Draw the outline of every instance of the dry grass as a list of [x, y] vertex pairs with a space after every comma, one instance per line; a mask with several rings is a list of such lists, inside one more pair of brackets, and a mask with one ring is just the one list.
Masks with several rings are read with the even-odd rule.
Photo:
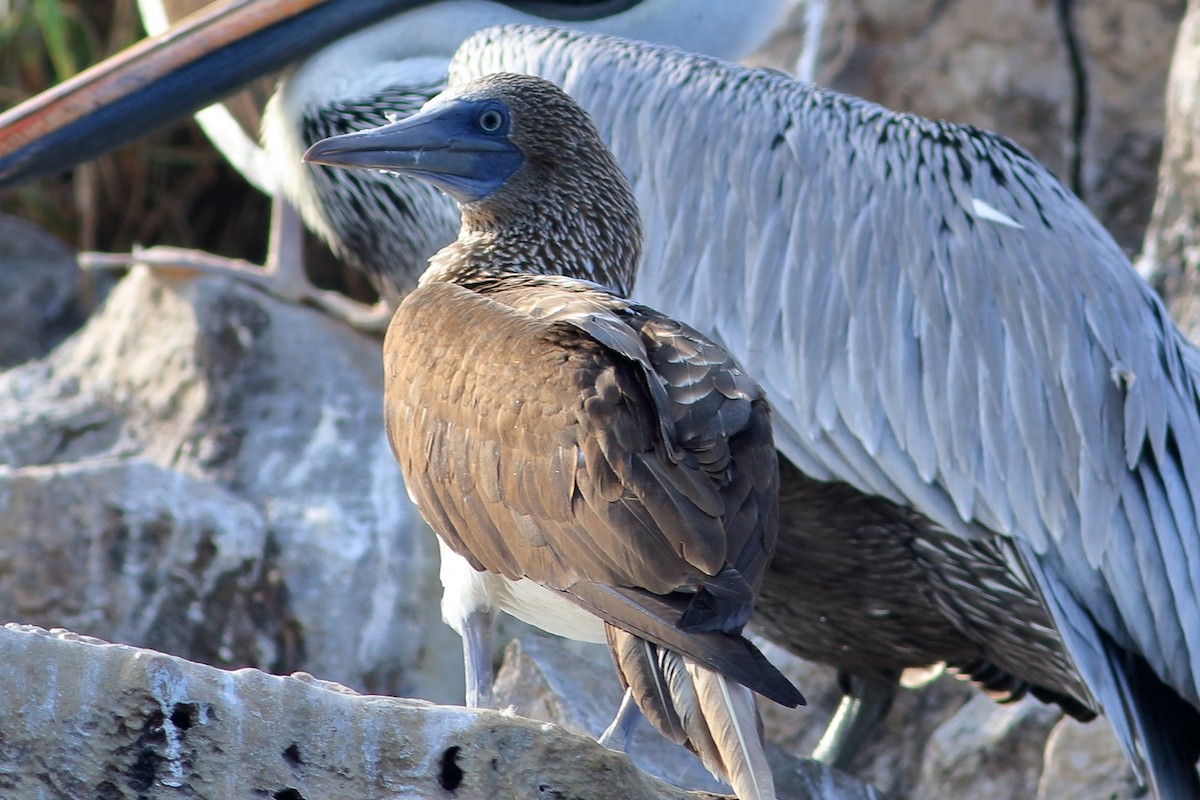
[[[190, 119], [94, 161], [66, 175], [9, 190], [0, 196], [0, 211], [34, 221], [78, 248], [124, 251], [136, 243], [184, 245], [251, 259], [262, 259], [269, 204], [224, 163]], [[7, 108], [119, 50], [143, 36], [133, 0], [0, 0], [0, 108]]]

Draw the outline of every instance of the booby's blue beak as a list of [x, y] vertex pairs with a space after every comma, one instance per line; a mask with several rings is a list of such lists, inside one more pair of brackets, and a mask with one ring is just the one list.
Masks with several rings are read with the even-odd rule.
[[437, 100], [415, 115], [379, 128], [324, 139], [311, 146], [303, 157], [305, 161], [338, 167], [378, 169], [392, 171], [424, 180], [440, 188], [461, 204], [482, 200], [501, 187], [524, 162], [522, 151], [509, 139], [510, 120], [507, 106], [495, 100]]

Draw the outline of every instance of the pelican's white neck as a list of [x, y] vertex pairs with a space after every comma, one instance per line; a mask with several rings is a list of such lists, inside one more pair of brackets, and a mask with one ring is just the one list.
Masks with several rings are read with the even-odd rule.
[[322, 107], [334, 99], [345, 99], [347, 83], [381, 79], [400, 61], [423, 57], [445, 59], [447, 63], [464, 39], [488, 26], [515, 23], [555, 25], [672, 45], [732, 60], [746, 56], [763, 43], [780, 19], [787, 0], [758, 0], [751, 11], [746, 5], [725, 0], [646, 0], [623, 12], [597, 20], [562, 24], [488, 0], [448, 0], [413, 9], [331, 44], [301, 65], [289, 80], [289, 107], [300, 109]]

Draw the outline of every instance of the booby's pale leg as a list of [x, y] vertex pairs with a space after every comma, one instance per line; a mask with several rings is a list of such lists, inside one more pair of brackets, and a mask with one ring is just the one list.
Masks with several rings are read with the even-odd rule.
[[463, 620], [462, 633], [466, 679], [466, 706], [472, 708], [490, 707], [492, 703], [492, 639], [494, 616], [491, 610], [477, 609], [467, 614]]
[[845, 693], [832, 719], [813, 752], [813, 758], [836, 768], [847, 769], [891, 706], [895, 690], [895, 682], [882, 677], [858, 675], [844, 672], [838, 676]]
[[634, 699], [632, 689], [627, 687], [616, 715], [610, 724], [597, 740], [599, 744], [609, 749], [627, 753], [637, 721], [642, 717]]
[[390, 320], [392, 311], [383, 301], [371, 306], [350, 299], [336, 292], [319, 289], [309, 281], [303, 266], [303, 229], [298, 215], [289, 203], [278, 200], [272, 204], [272, 218], [266, 263], [261, 266], [239, 259], [228, 258], [190, 249], [165, 246], [146, 248], [135, 247], [131, 253], [80, 253], [79, 262], [82, 269], [121, 269], [138, 263], [165, 274], [200, 274], [228, 276], [252, 285], [278, 298], [295, 303], [308, 302], [360, 331], [383, 331]]

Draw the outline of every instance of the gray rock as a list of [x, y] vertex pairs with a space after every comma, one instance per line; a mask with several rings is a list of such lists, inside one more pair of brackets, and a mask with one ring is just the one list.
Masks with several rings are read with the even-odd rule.
[[1085, 724], [1066, 716], [1054, 727], [1047, 743], [1044, 768], [1037, 794], [1038, 800], [1092, 800], [1099, 797], [1108, 800], [1133, 800], [1147, 797], [1146, 791], [1139, 786], [1110, 728], [1101, 721]]
[[1200, 5], [1190, 2], [1176, 41], [1166, 96], [1166, 131], [1159, 173], [1158, 190], [1139, 268], [1163, 293], [1172, 316], [1193, 341], [1200, 341], [1200, 70]]
[[79, 327], [112, 282], [106, 277], [82, 274], [76, 265], [74, 253], [65, 245], [33, 224], [13, 217], [0, 215], [0, 321], [0, 368], [6, 368], [43, 355]]
[[[70, 624], [93, 636], [168, 645], [184, 657], [287, 671], [303, 669], [363, 690], [457, 700], [463, 689], [458, 637], [439, 621], [435, 541], [409, 502], [383, 431], [380, 344], [309, 310], [278, 302], [250, 288], [219, 280], [167, 280], [134, 269], [85, 327], [46, 358], [0, 375], [0, 456], [23, 486], [38, 486], [41, 474], [17, 468], [108, 460], [122, 464], [130, 480], [122, 483], [119, 469], [103, 477], [87, 470], [60, 473], [40, 488], [49, 504], [60, 498], [57, 538], [87, 542], [105, 531], [103, 505], [65, 488], [77, 479], [104, 480], [114, 508], [181, 521], [219, 493], [247, 519], [242, 534], [255, 540], [258, 578], [195, 585], [177, 579], [178, 560], [147, 561], [145, 582], [168, 594], [155, 601], [166, 607], [227, 608], [229, 630], [267, 632], [222, 644], [195, 637], [196, 625], [176, 614], [156, 629], [143, 619], [140, 629], [122, 614], [80, 609], [73, 589], [61, 593], [43, 585], [43, 599], [24, 598], [21, 621], [51, 626]], [[33, 502], [11, 504], [2, 534], [16, 564], [35, 562], [37, 515], [49, 512]], [[125, 608], [119, 559], [96, 556], [89, 590], [94, 609]], [[185, 553], [205, 553], [205, 526], [148, 526], [139, 534], [148, 545]], [[269, 609], [273, 622], [253, 618]]]
[[494, 712], [432, 705], [423, 701], [359, 695], [343, 687], [300, 674], [282, 678], [251, 669], [227, 672], [163, 654], [61, 632], [11, 625], [0, 630], [0, 731], [0, 795], [15, 800], [72, 800], [95, 797], [117, 800], [272, 798], [279, 800], [386, 797], [422, 799], [493, 800], [500, 798], [624, 798], [631, 800], [702, 800], [643, 775], [623, 756], [556, 727]]
[[[520, 716], [551, 722], [579, 735], [597, 738], [612, 720], [622, 698], [622, 691], [606, 647], [600, 645], [578, 646], [530, 633], [515, 639], [505, 648], [502, 666], [497, 674], [494, 690], [497, 707], [508, 708]], [[685, 789], [699, 789], [716, 792], [728, 792], [728, 788], [713, 778], [693, 754], [663, 738], [644, 720], [639, 720], [628, 749], [636, 766], [663, 780]]]
[[1030, 698], [1009, 704], [1001, 705], [978, 693], [971, 701], [935, 732], [927, 748], [919, 786], [912, 792], [914, 797], [973, 797], [1022, 798], [1035, 796], [1042, 769], [1044, 746], [1050, 730], [1061, 715], [1060, 711]]
[[267, 536], [262, 515], [251, 504], [219, 488], [144, 462], [130, 460], [0, 469], [0, 605], [6, 618], [24, 620], [54, 619], [59, 625], [78, 630], [105, 630], [120, 641], [167, 651], [191, 653], [209, 663], [230, 666], [252, 663], [274, 666], [296, 660], [287, 652], [286, 605], [272, 564], [263, 558]]

